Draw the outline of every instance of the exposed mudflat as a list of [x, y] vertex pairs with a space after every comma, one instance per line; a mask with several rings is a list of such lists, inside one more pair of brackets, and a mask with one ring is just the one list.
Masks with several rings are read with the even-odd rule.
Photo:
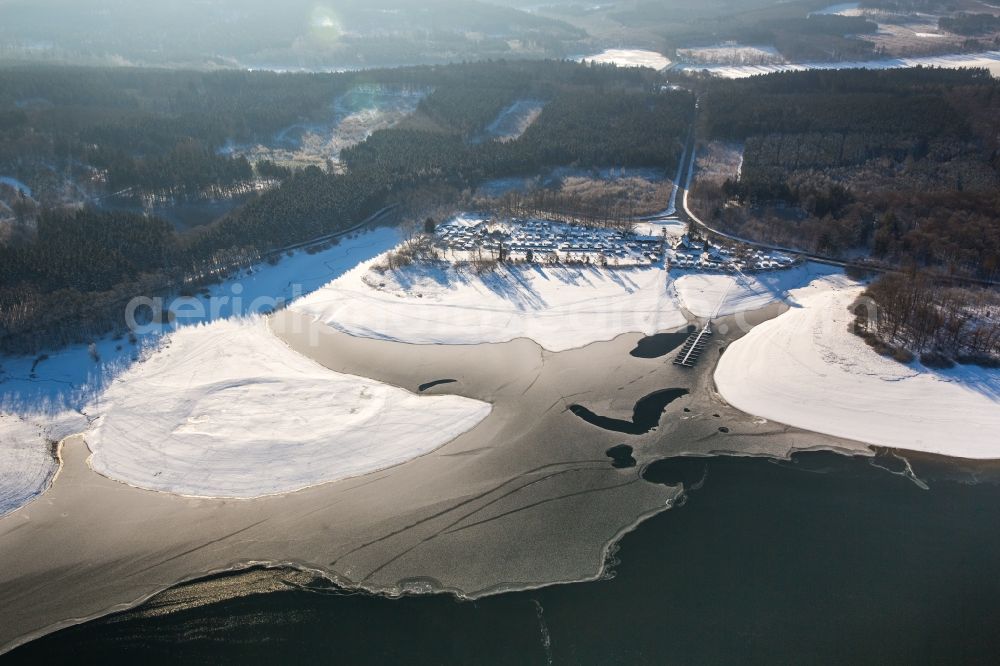
[[[81, 437], [69, 438], [62, 448], [63, 468], [49, 493], [0, 521], [0, 609], [0, 651], [47, 632], [133, 604], [180, 581], [252, 563], [280, 563], [322, 572], [339, 584], [384, 593], [450, 591], [472, 598], [507, 590], [600, 577], [609, 546], [641, 520], [667, 508], [680, 492], [679, 486], [644, 480], [643, 472], [652, 461], [673, 455], [722, 453], [783, 457], [799, 449], [825, 449], [871, 454], [866, 446], [751, 418], [723, 403], [713, 391], [712, 372], [721, 349], [738, 335], [732, 317], [716, 321], [713, 342], [695, 370], [673, 366], [668, 357], [646, 359], [629, 355], [643, 335], [633, 334], [554, 354], [526, 339], [483, 345], [417, 345], [350, 337], [286, 309], [272, 317], [272, 329], [295, 349], [338, 371], [365, 376], [414, 391], [438, 377], [456, 380], [434, 386], [434, 394], [455, 394], [492, 402], [495, 408], [481, 424], [429, 454], [390, 469], [282, 495], [245, 500], [196, 499], [136, 489], [98, 475], [87, 466], [88, 451]], [[646, 434], [625, 435], [591, 425], [568, 410], [579, 403], [608, 418], [630, 420], [638, 399], [667, 388], [684, 388], [689, 392], [666, 405], [657, 427]], [[626, 441], [636, 466], [613, 467], [606, 451]], [[739, 316], [752, 323], [777, 315], [782, 305]]]

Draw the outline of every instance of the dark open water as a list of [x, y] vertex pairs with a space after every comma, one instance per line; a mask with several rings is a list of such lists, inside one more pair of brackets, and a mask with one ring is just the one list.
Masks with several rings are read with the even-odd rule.
[[607, 581], [558, 586], [464, 603], [443, 595], [393, 600], [340, 592], [328, 584], [290, 571], [251, 571], [174, 589], [135, 610], [56, 633], [6, 655], [10, 660], [39, 663], [282, 663], [319, 660], [338, 663], [495, 664], [888, 663], [997, 663], [1000, 659], [1000, 486], [994, 481], [972, 482], [969, 472], [935, 462], [913, 463], [927, 490], [902, 474], [905, 464], [890, 455], [875, 462], [820, 453], [800, 454], [790, 463], [730, 458], [659, 462], [646, 470], [647, 478], [693, 485], [685, 504], [649, 520], [622, 540]]

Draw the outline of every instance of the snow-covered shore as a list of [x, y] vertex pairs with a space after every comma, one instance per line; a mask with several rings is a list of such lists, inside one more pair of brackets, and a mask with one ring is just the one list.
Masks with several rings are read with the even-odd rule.
[[5, 515], [30, 501], [45, 491], [58, 469], [56, 454], [57, 444], [63, 438], [86, 428], [87, 420], [81, 413], [64, 411], [54, 415], [23, 414], [19, 415], [0, 413], [0, 516]]
[[[35, 357], [23, 356], [0, 358], [0, 516], [18, 508], [44, 492], [59, 466], [51, 453], [52, 443], [87, 429], [87, 419], [82, 412], [86, 407], [91, 417], [99, 415], [103, 404], [98, 398], [112, 382], [156, 349], [168, 331], [154, 331], [137, 336], [135, 344], [109, 336], [96, 340], [92, 349], [86, 344], [73, 345]], [[318, 288], [357, 264], [390, 248], [399, 241], [398, 230], [380, 228], [344, 239], [337, 245], [317, 253], [298, 251], [274, 265], [262, 264], [210, 288], [208, 298], [178, 298], [167, 304], [173, 311], [183, 313], [172, 326], [177, 328], [270, 310], [279, 300], [289, 300]]]
[[843, 276], [829, 276], [790, 293], [796, 303], [789, 311], [752, 329], [746, 336], [730, 345], [722, 357], [714, 376], [719, 392], [730, 404], [748, 413], [804, 429], [877, 445], [967, 458], [1000, 458], [1000, 372], [971, 366], [936, 372], [914, 363], [908, 366], [880, 356], [847, 329], [852, 315], [847, 309], [863, 288]]
[[255, 317], [245, 320], [226, 320], [176, 331], [158, 352], [117, 379], [100, 398], [100, 416], [84, 438], [93, 452], [90, 465], [101, 474], [143, 488], [195, 496], [246, 498], [280, 493], [380, 470], [428, 453], [479, 423], [491, 410], [490, 404], [457, 396], [421, 396], [372, 380], [334, 372], [291, 350], [270, 332], [265, 318]]
[[299, 250], [274, 265], [262, 263], [208, 288], [207, 296], [167, 298], [164, 307], [175, 313], [174, 322], [168, 327], [138, 335], [135, 345], [124, 338], [105, 336], [94, 341], [97, 360], [87, 344], [72, 345], [37, 356], [0, 356], [0, 413], [17, 414], [55, 414], [64, 410], [79, 410], [114, 379], [158, 344], [163, 334], [172, 329], [223, 319], [271, 311], [281, 302], [289, 302], [322, 286], [362, 262], [390, 249], [399, 242], [398, 229], [378, 228], [340, 241], [337, 245], [316, 253]]
[[835, 268], [811, 262], [785, 269], [748, 274], [666, 269], [656, 266], [603, 267], [591, 264], [505, 263], [479, 274], [471, 265], [421, 261], [395, 269], [375, 269], [386, 262], [382, 256], [359, 266], [294, 304], [290, 308], [349, 335], [418, 344], [473, 344], [506, 342], [518, 338], [528, 338], [550, 351], [562, 351], [612, 339], [624, 333], [652, 334], [676, 329], [689, 323], [685, 311], [698, 318], [711, 318], [756, 309], [787, 299], [789, 290], [808, 284], [810, 280], [839, 271]]
[[478, 274], [471, 268], [456, 268], [438, 264], [414, 265], [381, 274], [370, 269], [374, 261], [363, 264], [291, 307], [332, 327], [353, 335], [419, 344], [470, 344], [504, 342], [522, 337], [531, 339], [549, 351], [561, 351], [612, 338], [627, 332], [653, 333], [683, 326], [687, 322], [670, 290], [667, 271], [657, 267], [603, 268], [591, 265], [501, 265], [494, 271]]
[[639, 49], [612, 48], [593, 55], [576, 58], [580, 61], [601, 64], [612, 64], [622, 67], [647, 67], [658, 70], [663, 70], [671, 64], [670, 60], [660, 53], [654, 51]]
[[708, 272], [685, 272], [675, 279], [674, 286], [679, 301], [696, 317], [708, 318], [728, 315], [760, 308], [773, 302], [787, 300], [789, 291], [807, 284], [813, 278], [839, 272], [839, 269], [816, 263], [807, 263], [790, 269], [750, 274], [724, 274]]
[[[317, 255], [303, 254], [212, 289], [217, 295], [276, 296], [312, 291], [288, 307], [353, 336], [422, 344], [481, 344], [528, 338], [550, 351], [565, 351], [630, 333], [652, 334], [686, 326], [687, 315], [710, 318], [756, 309], [777, 301], [790, 302], [792, 309], [731, 345], [715, 374], [725, 399], [743, 411], [815, 431], [876, 444], [971, 457], [1000, 457], [1000, 375], [977, 369], [934, 372], [885, 360], [847, 332], [847, 305], [861, 289], [830, 267], [809, 263], [789, 269], [748, 275], [711, 272], [668, 271], [656, 266], [613, 267], [509, 263], [479, 273], [471, 266], [421, 261], [395, 270], [373, 270], [397, 239], [393, 230], [367, 234]], [[145, 348], [119, 350], [120, 341], [101, 341], [97, 368], [85, 348], [71, 348], [40, 362], [5, 359], [0, 440], [0, 516], [41, 493], [56, 469], [49, 442], [85, 429], [87, 417], [95, 421], [86, 435], [96, 471], [135, 486], [197, 496], [248, 497], [284, 492], [389, 467], [433, 450], [485, 419], [490, 405], [453, 396], [420, 397], [377, 381], [335, 373], [290, 350], [270, 332], [264, 318], [239, 316], [258, 309], [230, 302], [226, 309], [194, 326], [183, 326], [162, 340], [154, 335]], [[31, 404], [49, 406], [42, 416], [27, 413]]]

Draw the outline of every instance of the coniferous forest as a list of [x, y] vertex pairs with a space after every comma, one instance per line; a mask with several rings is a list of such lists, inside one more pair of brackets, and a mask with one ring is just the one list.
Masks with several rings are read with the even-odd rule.
[[[411, 191], [443, 184], [461, 190], [495, 177], [535, 174], [539, 169], [565, 165], [676, 168], [693, 112], [692, 93], [662, 90], [653, 71], [559, 62], [489, 62], [438, 67], [421, 67], [336, 74], [294, 74], [26, 67], [0, 70], [0, 171], [45, 184], [48, 172], [91, 173], [105, 191], [195, 193], [204, 189], [247, 185], [261, 178], [281, 181], [209, 224], [181, 233], [154, 216], [106, 209], [97, 203], [68, 207], [36, 190], [30, 206], [5, 229], [0, 246], [0, 349], [23, 352], [91, 334], [120, 315], [119, 303], [133, 295], [210, 280], [288, 246], [347, 229]], [[227, 154], [222, 148], [231, 143], [262, 141], [289, 124], [323, 121], [336, 97], [355, 86], [382, 84], [430, 90], [413, 116], [341, 153], [342, 169], [288, 169]], [[524, 97], [547, 102], [541, 116], [518, 140], [480, 141], [484, 128], [509, 104]], [[80, 326], [81, 319], [93, 321], [93, 327]]]
[[721, 227], [749, 238], [789, 245], [832, 256], [870, 256], [882, 263], [929, 268], [947, 274], [995, 280], [1000, 274], [1000, 85], [984, 70], [918, 69], [875, 71], [857, 70], [786, 73], [735, 81], [709, 81], [700, 116], [702, 137], [743, 146], [743, 162], [739, 177], [720, 183], [700, 183], [695, 192], [701, 212]]
[[[121, 302], [136, 294], [189, 287], [218, 277], [290, 246], [349, 229], [383, 208], [435, 187], [463, 193], [492, 178], [533, 175], [560, 166], [652, 167], [674, 172], [695, 111], [693, 92], [662, 88], [663, 79], [653, 71], [571, 63], [516, 61], [326, 74], [295, 74], [32, 67], [0, 69], [0, 171], [32, 183], [34, 193], [15, 197], [0, 237], [0, 349], [25, 351], [86, 336], [114, 321]], [[740, 81], [692, 80], [700, 98], [697, 127], [700, 142], [740, 146], [744, 159], [738, 176], [722, 182], [696, 181], [691, 198], [701, 214], [721, 228], [742, 236], [836, 256], [869, 256], [882, 264], [926, 268], [941, 274], [996, 280], [1000, 267], [1000, 84], [982, 70], [915, 69], [886, 71], [816, 71], [770, 75]], [[230, 144], [265, 142], [288, 126], [326, 121], [334, 100], [359, 86], [392, 86], [425, 92], [414, 113], [340, 152], [338, 168], [291, 168], [226, 152]], [[216, 221], [182, 232], [157, 217], [104, 207], [98, 194], [119, 189], [184, 197], [211, 188], [249, 193]], [[489, 140], [484, 131], [509, 105], [524, 98], [545, 102], [540, 116], [514, 141]], [[63, 173], [92, 176], [90, 204], [67, 206], [47, 179]], [[94, 321], [92, 329], [78, 326], [81, 319]]]

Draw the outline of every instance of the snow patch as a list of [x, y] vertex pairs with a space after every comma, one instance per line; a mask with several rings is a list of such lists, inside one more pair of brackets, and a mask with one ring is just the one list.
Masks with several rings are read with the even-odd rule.
[[686, 272], [675, 280], [674, 285], [679, 302], [696, 317], [712, 318], [761, 308], [771, 303], [788, 300], [790, 290], [804, 285], [817, 276], [828, 275], [838, 270], [821, 264], [811, 263], [779, 271], [749, 274], [737, 273], [729, 274], [698, 272]]
[[634, 230], [637, 235], [655, 238], [661, 238], [665, 235], [669, 238], [676, 238], [681, 237], [688, 232], [688, 224], [678, 219], [658, 219], [654, 220], [639, 222], [635, 223]]
[[55, 447], [62, 438], [86, 428], [86, 419], [78, 413], [64, 412], [54, 417], [50, 416], [0, 414], [0, 517], [38, 497], [48, 486], [58, 469], [58, 462], [55, 455]]
[[485, 129], [485, 136], [479, 140], [492, 139], [503, 141], [512, 141], [518, 139], [538, 117], [546, 104], [542, 100], [524, 99], [515, 102], [501, 111], [497, 118]]
[[374, 84], [356, 86], [336, 98], [331, 105], [330, 121], [317, 123], [297, 123], [281, 129], [266, 144], [239, 144], [229, 141], [220, 152], [229, 155], [241, 155], [254, 162], [264, 159], [300, 167], [314, 165], [325, 169], [328, 160], [338, 161], [342, 150], [362, 142], [377, 130], [391, 128], [414, 111], [429, 90]]
[[444, 263], [414, 265], [381, 274], [370, 269], [378, 260], [365, 263], [291, 307], [350, 335], [422, 344], [469, 344], [505, 342], [525, 336], [551, 351], [561, 351], [612, 338], [627, 332], [654, 333], [683, 326], [686, 321], [669, 289], [667, 271], [657, 267], [613, 268], [535, 264], [501, 265], [494, 271], [478, 274], [470, 267], [456, 268]]
[[648, 67], [658, 70], [663, 70], [671, 64], [669, 59], [657, 52], [638, 49], [607, 49], [603, 52], [577, 59], [583, 62], [589, 62], [601, 64], [613, 64], [623, 67]]
[[487, 403], [456, 396], [421, 396], [369, 379], [334, 372], [291, 350], [270, 332], [265, 318], [254, 317], [244, 320], [226, 320], [176, 331], [157, 353], [116, 380], [101, 398], [101, 415], [85, 438], [93, 453], [90, 464], [100, 474], [143, 488], [194, 496], [246, 498], [287, 492], [384, 469], [430, 452], [478, 424], [492, 409]]

